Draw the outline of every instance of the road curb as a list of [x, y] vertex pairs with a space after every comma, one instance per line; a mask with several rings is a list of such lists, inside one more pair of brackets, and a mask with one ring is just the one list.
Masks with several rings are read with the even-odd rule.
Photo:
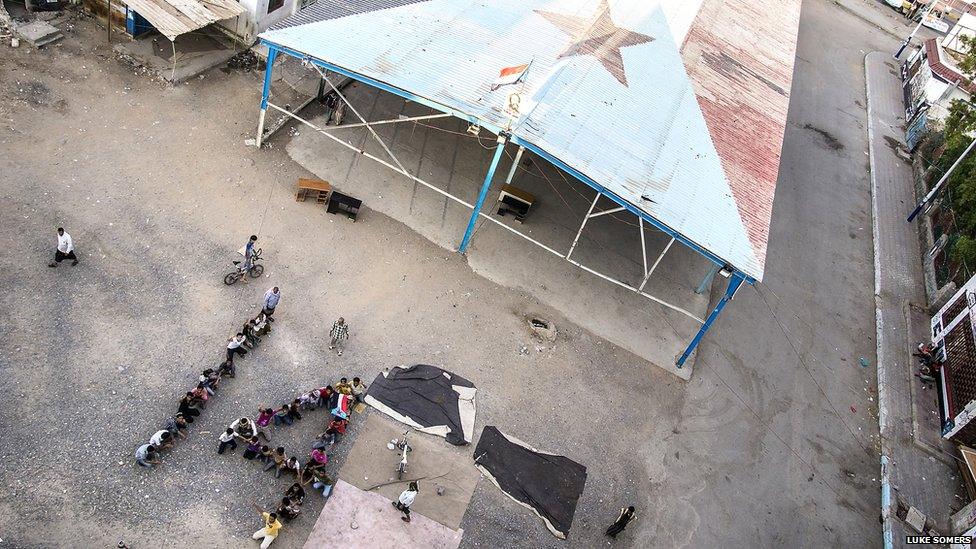
[[880, 302], [880, 274], [879, 233], [877, 195], [877, 185], [872, 120], [872, 102], [868, 69], [868, 57], [874, 54], [884, 54], [880, 52], [869, 52], [864, 59], [869, 165], [871, 184], [872, 226], [874, 265], [874, 289], [876, 328], [876, 367], [878, 387], [878, 407], [879, 435], [881, 450], [880, 466], [881, 486], [881, 517], [884, 549], [891, 549], [893, 545], [891, 506], [892, 497], [889, 470], [891, 466], [885, 429], [887, 414], [886, 406], [887, 402], [885, 388], [883, 383], [885, 363], [882, 346], [883, 324]]
[[834, 5], [852, 16], [900, 41], [904, 39], [900, 36], [893, 31], [882, 26], [836, 0], [833, 1]]

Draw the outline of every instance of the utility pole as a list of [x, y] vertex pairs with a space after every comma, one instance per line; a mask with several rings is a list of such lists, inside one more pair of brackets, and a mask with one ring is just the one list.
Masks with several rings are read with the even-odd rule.
[[898, 51], [892, 56], [897, 60], [910, 43], [915, 34], [919, 31], [925, 18], [934, 8], [938, 0], [931, 0], [927, 11], [922, 16], [918, 24], [902, 44]]
[[964, 151], [956, 160], [949, 169], [936, 184], [917, 205], [907, 218], [908, 223], [913, 221], [916, 216], [933, 200], [954, 170], [976, 145], [976, 139], [974, 139]]

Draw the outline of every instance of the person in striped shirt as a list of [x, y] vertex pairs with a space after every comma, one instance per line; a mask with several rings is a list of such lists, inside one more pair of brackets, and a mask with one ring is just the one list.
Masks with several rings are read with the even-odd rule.
[[333, 325], [330, 333], [331, 341], [329, 348], [331, 350], [336, 349], [339, 356], [343, 355], [345, 340], [348, 339], [348, 326], [345, 322], [343, 317], [340, 317]]

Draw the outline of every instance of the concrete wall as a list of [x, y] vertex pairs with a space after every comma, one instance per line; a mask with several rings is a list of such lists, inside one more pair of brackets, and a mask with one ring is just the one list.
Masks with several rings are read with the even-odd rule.
[[968, 101], [970, 98], [969, 94], [954, 85], [949, 84], [933, 76], [929, 78], [925, 85], [924, 92], [927, 99], [931, 106], [929, 113], [930, 118], [940, 120], [944, 120], [948, 115], [948, 109], [952, 102], [957, 99]]
[[238, 18], [220, 22], [219, 25], [240, 38], [241, 41], [247, 44], [253, 44], [257, 39], [258, 35], [276, 23], [297, 12], [300, 8], [300, 0], [285, 0], [281, 7], [268, 14], [268, 6], [271, 0], [239, 0], [239, 2], [247, 11]]

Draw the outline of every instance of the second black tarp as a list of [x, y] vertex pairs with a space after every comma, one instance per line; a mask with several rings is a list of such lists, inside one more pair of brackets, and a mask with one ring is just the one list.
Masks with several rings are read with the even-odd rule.
[[512, 499], [535, 512], [544, 522], [549, 530], [558, 538], [565, 539], [573, 520], [578, 500], [583, 491], [586, 479], [586, 467], [566, 457], [543, 452], [531, 447], [517, 438], [506, 435], [493, 426], [485, 426], [474, 453], [475, 465], [497, 486]]

